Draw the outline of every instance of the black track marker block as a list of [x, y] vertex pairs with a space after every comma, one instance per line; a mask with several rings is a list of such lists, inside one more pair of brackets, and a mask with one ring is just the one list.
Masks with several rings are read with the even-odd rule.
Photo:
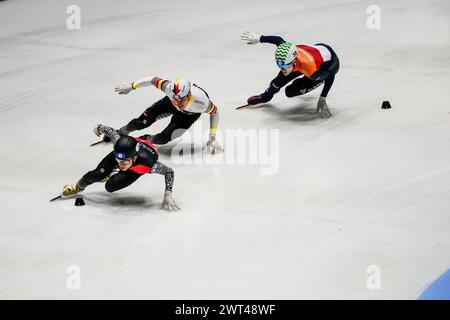
[[76, 198], [75, 202], [75, 206], [81, 206], [85, 205], [85, 203], [83, 199], [84, 198], [79, 197], [77, 198]]
[[383, 101], [382, 103], [382, 107], [380, 108], [385, 109], [390, 109], [391, 107], [390, 102], [388, 101]]

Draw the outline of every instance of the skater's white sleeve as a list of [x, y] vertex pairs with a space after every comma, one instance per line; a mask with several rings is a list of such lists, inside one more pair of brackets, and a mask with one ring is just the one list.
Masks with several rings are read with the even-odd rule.
[[146, 78], [145, 78], [132, 82], [132, 88], [135, 89], [142, 87], [150, 86], [152, 84], [151, 81], [154, 78], [152, 77], [148, 77]]
[[158, 89], [162, 91], [167, 94], [165, 91], [165, 89], [170, 82], [171, 81], [167, 80], [157, 77], [153, 77], [151, 80], [151, 84], [157, 88]]
[[219, 120], [219, 115], [217, 107], [211, 102], [211, 106], [210, 107], [206, 113], [210, 114], [210, 137], [214, 137], [216, 136], [217, 128]]
[[132, 84], [132, 88], [135, 89], [142, 87], [146, 87], [152, 85], [159, 89], [163, 91], [169, 82], [168, 80], [165, 80], [155, 76], [156, 77], [149, 77], [138, 80], [133, 82]]

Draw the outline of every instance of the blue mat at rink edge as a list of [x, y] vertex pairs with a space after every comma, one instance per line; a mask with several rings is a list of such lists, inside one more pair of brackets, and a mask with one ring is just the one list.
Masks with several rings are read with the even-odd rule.
[[442, 275], [437, 279], [420, 295], [419, 300], [450, 300], [450, 269]]

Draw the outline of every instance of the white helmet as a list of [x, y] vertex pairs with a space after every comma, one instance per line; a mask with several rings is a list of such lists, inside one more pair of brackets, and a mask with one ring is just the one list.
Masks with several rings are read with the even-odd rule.
[[178, 78], [174, 81], [170, 83], [168, 87], [169, 89], [169, 98], [172, 99], [180, 99], [185, 97], [188, 96], [191, 90], [191, 85], [189, 81], [183, 78]]

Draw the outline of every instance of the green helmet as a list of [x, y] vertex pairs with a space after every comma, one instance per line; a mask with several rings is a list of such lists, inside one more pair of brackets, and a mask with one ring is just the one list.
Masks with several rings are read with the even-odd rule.
[[278, 66], [279, 67], [283, 69], [283, 66], [286, 66], [296, 59], [298, 52], [297, 48], [293, 43], [289, 42], [284, 42], [278, 46], [275, 52], [275, 59]]

